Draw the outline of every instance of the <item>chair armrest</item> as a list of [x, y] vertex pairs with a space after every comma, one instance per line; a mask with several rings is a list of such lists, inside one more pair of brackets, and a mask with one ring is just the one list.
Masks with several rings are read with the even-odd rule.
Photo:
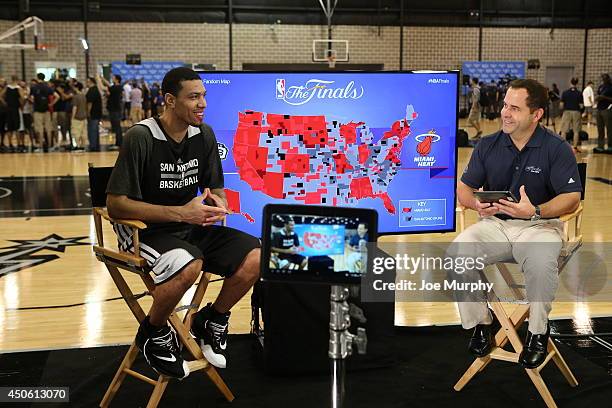
[[116, 251], [114, 250], [94, 245], [93, 248], [95, 254], [99, 257], [105, 257], [111, 260], [121, 262], [137, 267], [144, 268], [147, 264], [145, 259], [139, 256], [134, 255], [129, 253]]
[[121, 224], [129, 227], [139, 229], [139, 230], [146, 229], [147, 225], [143, 222], [138, 220], [122, 219], [115, 219], [109, 216], [107, 210], [103, 208], [95, 208], [96, 213], [100, 214], [103, 218], [110, 222]]
[[575, 218], [582, 213], [583, 209], [582, 203], [580, 203], [578, 207], [573, 212], [560, 216], [559, 219], [560, 221], [565, 222], [569, 221]]

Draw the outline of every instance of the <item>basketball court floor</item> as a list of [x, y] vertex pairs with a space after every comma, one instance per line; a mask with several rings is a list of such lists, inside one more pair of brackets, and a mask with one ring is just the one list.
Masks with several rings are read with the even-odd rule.
[[[53, 153], [1, 154], [0, 159], [0, 349], [4, 353], [29, 350], [76, 348], [131, 343], [137, 329], [136, 323], [105, 268], [94, 256], [92, 251], [95, 235], [88, 192], [87, 163], [99, 166], [112, 166], [118, 152], [84, 153]], [[595, 155], [591, 153], [596, 134], [596, 127], [585, 127], [590, 136], [590, 143], [583, 146], [584, 153], [577, 158], [587, 162], [587, 178], [582, 231], [585, 243], [612, 243], [612, 155]], [[455, 305], [449, 302], [424, 303], [398, 302], [396, 306], [396, 326], [424, 326], [457, 324], [459, 320]], [[572, 318], [577, 326], [588, 328], [591, 317], [612, 316], [612, 292], [602, 295], [611, 301], [585, 302], [555, 302], [551, 318]], [[248, 333], [250, 329], [250, 296], [246, 295], [233, 310], [229, 333]], [[388, 241], [414, 242], [451, 241], [456, 233], [409, 235], [382, 238]], [[472, 152], [472, 148], [459, 148], [458, 173], [462, 171]], [[209, 287], [204, 302], [216, 298], [221, 282], [213, 282]], [[485, 135], [499, 128], [498, 121], [484, 121]], [[129, 283], [145, 290], [138, 277], [128, 275]], [[475, 214], [468, 214], [468, 223], [475, 220]], [[142, 304], [150, 306], [150, 296]], [[113, 234], [109, 227], [107, 234]]]

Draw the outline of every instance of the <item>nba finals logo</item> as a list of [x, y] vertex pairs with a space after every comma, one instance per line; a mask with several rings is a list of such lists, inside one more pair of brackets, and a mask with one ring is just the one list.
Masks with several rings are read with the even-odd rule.
[[435, 130], [432, 129], [427, 133], [422, 134], [415, 136], [415, 139], [418, 143], [416, 147], [416, 150], [419, 156], [413, 158], [418, 167], [432, 167], [435, 162], [435, 157], [430, 155], [433, 143], [440, 141], [440, 136], [436, 134]]
[[285, 79], [276, 79], [276, 99], [284, 99], [285, 97]]

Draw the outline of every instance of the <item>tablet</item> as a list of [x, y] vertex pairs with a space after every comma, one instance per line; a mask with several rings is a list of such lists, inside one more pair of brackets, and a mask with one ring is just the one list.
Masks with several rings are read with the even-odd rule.
[[497, 203], [500, 199], [504, 199], [508, 201], [517, 202], [518, 201], [511, 191], [475, 191], [474, 194], [478, 200], [482, 203]]
[[370, 268], [371, 258], [368, 253], [375, 245], [377, 237], [378, 219], [376, 211], [371, 209], [319, 206], [301, 205], [267, 204], [263, 210], [261, 262], [261, 280], [272, 281], [330, 284], [359, 284], [361, 279]]

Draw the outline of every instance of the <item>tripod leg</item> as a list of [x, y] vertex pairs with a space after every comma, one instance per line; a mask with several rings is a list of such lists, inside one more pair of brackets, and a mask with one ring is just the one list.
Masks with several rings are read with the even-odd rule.
[[331, 359], [332, 363], [331, 394], [331, 408], [342, 408], [344, 404], [345, 390], [345, 374], [346, 376], [345, 359]]

